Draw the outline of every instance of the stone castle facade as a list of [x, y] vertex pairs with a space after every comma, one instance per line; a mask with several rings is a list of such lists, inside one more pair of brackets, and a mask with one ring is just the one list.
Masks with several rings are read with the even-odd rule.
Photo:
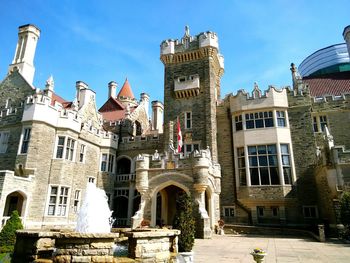
[[[171, 225], [176, 209], [176, 196], [183, 191], [191, 195], [196, 206], [197, 236], [206, 238], [210, 237], [220, 218], [229, 223], [307, 227], [324, 221], [333, 227], [338, 223], [338, 200], [342, 192], [349, 189], [350, 181], [350, 123], [350, 71], [310, 76], [301, 76], [295, 66], [291, 66], [293, 86], [279, 89], [270, 86], [264, 93], [255, 83], [252, 93], [242, 90], [221, 98], [220, 79], [224, 72], [224, 60], [219, 51], [218, 36], [210, 31], [191, 36], [187, 27], [181, 40], [164, 40], [160, 47], [160, 58], [164, 66], [164, 103], [150, 100], [148, 94], [142, 93], [140, 100], [135, 99], [128, 79], [117, 94], [118, 84], [112, 80], [108, 85], [108, 99], [100, 109], [96, 108], [95, 92], [84, 82], [76, 81], [76, 97], [71, 101], [66, 101], [54, 92], [54, 79], [49, 77], [42, 91], [31, 84], [35, 73], [33, 61], [40, 30], [34, 25], [19, 26], [19, 37], [14, 59], [5, 78], [0, 84], [0, 214], [3, 225], [13, 210], [18, 210], [26, 228], [74, 227], [87, 183], [92, 182], [106, 191], [115, 220], [115, 225], [137, 227], [145, 220], [152, 226]], [[183, 147], [179, 153], [176, 149], [178, 124], [181, 128]], [[343, 33], [350, 53], [350, 31], [348, 26]]]

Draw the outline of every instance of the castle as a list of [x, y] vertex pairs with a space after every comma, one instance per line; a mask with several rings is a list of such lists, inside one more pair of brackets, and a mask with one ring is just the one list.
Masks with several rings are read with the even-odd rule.
[[[301, 74], [293, 63], [291, 67], [293, 86], [279, 89], [271, 86], [263, 93], [256, 83], [251, 93], [241, 90], [221, 98], [220, 79], [224, 72], [224, 59], [219, 50], [218, 36], [210, 31], [191, 36], [187, 26], [184, 35], [180, 40], [164, 40], [160, 47], [160, 58], [164, 66], [164, 102], [152, 101], [146, 93], [142, 93], [138, 102], [127, 79], [117, 94], [118, 84], [112, 80], [108, 85], [108, 99], [98, 111], [96, 107], [95, 93], [85, 82], [77, 81], [75, 99], [67, 101], [54, 92], [54, 79], [50, 76], [42, 90], [32, 86], [35, 70], [33, 61], [40, 31], [34, 24], [19, 27], [17, 48], [7, 76], [0, 84], [0, 217], [3, 226], [13, 210], [18, 210], [26, 228], [74, 227], [87, 183], [92, 182], [105, 190], [117, 226], [139, 227], [144, 219], [152, 226], [171, 225], [176, 209], [176, 198], [182, 191], [190, 194], [196, 206], [197, 236], [207, 238], [211, 236], [219, 218], [228, 223], [307, 227], [322, 222], [334, 228], [338, 222], [339, 198], [342, 192], [350, 189], [350, 109], [349, 105], [350, 97], [350, 26], [344, 29], [343, 35], [346, 42], [317, 51], [306, 59], [300, 67]], [[180, 152], [175, 148], [179, 137], [182, 145]], [[176, 131], [181, 128], [182, 137]]]

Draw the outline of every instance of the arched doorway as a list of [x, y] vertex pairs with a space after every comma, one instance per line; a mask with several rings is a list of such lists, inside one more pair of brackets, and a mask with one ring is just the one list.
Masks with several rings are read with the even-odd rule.
[[21, 192], [16, 191], [9, 194], [6, 198], [5, 208], [4, 211], [3, 216], [7, 217], [11, 216], [12, 212], [17, 209], [19, 216], [23, 216], [24, 212], [24, 204], [26, 199], [25, 196], [20, 193]]
[[160, 226], [165, 225], [172, 225], [176, 211], [176, 200], [179, 195], [184, 192], [184, 190], [174, 185], [170, 185], [162, 189], [157, 193], [156, 202], [156, 225]]

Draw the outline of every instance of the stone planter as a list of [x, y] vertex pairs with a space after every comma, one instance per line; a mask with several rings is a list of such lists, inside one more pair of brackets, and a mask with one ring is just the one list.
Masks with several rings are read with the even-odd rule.
[[255, 262], [260, 263], [264, 262], [265, 258], [265, 256], [268, 254], [264, 252], [262, 254], [261, 252], [259, 253], [251, 252], [253, 253], [249, 253], [252, 255]]
[[190, 252], [179, 252], [177, 257], [177, 261], [175, 262], [180, 263], [193, 263], [194, 261], [194, 252], [192, 251]]

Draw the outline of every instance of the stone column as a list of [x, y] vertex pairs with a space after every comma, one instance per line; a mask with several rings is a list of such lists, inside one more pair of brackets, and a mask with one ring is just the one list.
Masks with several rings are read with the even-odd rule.
[[149, 157], [148, 155], [141, 155], [141, 154], [137, 157], [136, 162], [136, 188], [140, 193], [141, 197], [141, 201], [139, 209], [132, 218], [132, 227], [133, 229], [139, 227], [143, 219], [144, 213], [144, 209], [146, 204], [147, 198], [146, 198], [149, 187], [148, 182]]
[[210, 161], [203, 153], [200, 157], [195, 157], [194, 160], [193, 171], [194, 169], [194, 184], [193, 186], [196, 192], [195, 196], [195, 200], [198, 204], [199, 216], [198, 220], [199, 220], [198, 224], [202, 226], [202, 229], [197, 229], [197, 235], [202, 238], [211, 238], [212, 232], [210, 226], [210, 219], [208, 214], [205, 208], [205, 191], [208, 186], [209, 169]]

